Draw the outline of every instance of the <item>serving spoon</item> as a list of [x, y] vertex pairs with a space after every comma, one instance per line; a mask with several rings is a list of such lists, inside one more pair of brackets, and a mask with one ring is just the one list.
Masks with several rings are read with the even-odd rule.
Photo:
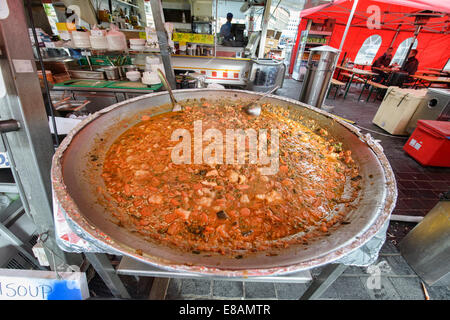
[[176, 112], [184, 110], [183, 109], [183, 108], [177, 101], [174, 96], [171, 88], [163, 72], [158, 68], [157, 71], [158, 75], [164, 86], [169, 93], [170, 99], [171, 99], [172, 107], [173, 107], [172, 112]]
[[249, 115], [255, 116], [259, 116], [261, 113], [261, 106], [259, 105], [253, 105], [257, 102], [268, 95], [271, 94], [281, 87], [277, 86], [271, 90], [265, 93], [256, 99], [251, 101], [251, 102], [241, 108], [245, 111], [243, 112], [247, 113]]

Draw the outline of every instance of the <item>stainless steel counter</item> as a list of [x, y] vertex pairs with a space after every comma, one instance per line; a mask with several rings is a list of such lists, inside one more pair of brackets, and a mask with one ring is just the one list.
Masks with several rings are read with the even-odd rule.
[[56, 101], [61, 100], [69, 96], [70, 96], [72, 100], [89, 100], [90, 102], [86, 108], [87, 111], [93, 113], [113, 104], [139, 96], [155, 92], [154, 90], [132, 89], [106, 88], [82, 87], [73, 87], [53, 86], [51, 93], [52, 99]]

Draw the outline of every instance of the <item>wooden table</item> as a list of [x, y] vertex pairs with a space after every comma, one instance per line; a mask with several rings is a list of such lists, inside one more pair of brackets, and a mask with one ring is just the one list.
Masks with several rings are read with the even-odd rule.
[[355, 64], [353, 65], [363, 68], [361, 69], [365, 69], [365, 67], [371, 67], [371, 65], [369, 64]]
[[417, 79], [416, 80], [413, 86], [415, 88], [420, 84], [424, 85], [427, 88], [431, 86], [432, 84], [436, 84], [437, 83], [450, 85], [450, 77], [436, 77], [428, 76], [412, 75], [411, 77], [415, 79]]
[[[378, 74], [371, 71], [354, 68], [349, 68], [341, 66], [336, 66], [336, 68], [346, 71], [350, 73], [351, 73], [351, 77], [347, 84], [346, 89], [344, 96], [344, 100], [345, 99], [348, 93], [350, 86], [353, 81], [355, 75], [362, 76], [365, 80], [364, 85], [366, 84], [369, 79], [369, 77], [377, 75]], [[339, 71], [338, 76], [339, 78], [339, 75], [340, 71]]]
[[416, 75], [429, 76], [445, 76], [445, 73], [444, 73], [437, 71], [432, 71], [434, 70], [428, 71], [424, 70], [420, 70], [415, 73]]
[[373, 67], [373, 69], [384, 72], [389, 73], [399, 71], [398, 69], [389, 68], [383, 67]]
[[372, 76], [377, 74], [373, 72], [372, 71], [355, 68], [349, 68], [341, 66], [337, 66], [336, 68], [346, 71], [350, 73], [357, 74], [357, 75], [361, 75]]
[[432, 71], [435, 71], [443, 73], [450, 73], [450, 70], [448, 70], [446, 71], [438, 68], [434, 68], [429, 67], [425, 68]]

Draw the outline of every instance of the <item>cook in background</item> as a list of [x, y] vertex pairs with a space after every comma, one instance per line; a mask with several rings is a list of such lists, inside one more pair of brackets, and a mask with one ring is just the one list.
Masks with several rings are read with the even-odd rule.
[[227, 22], [221, 26], [220, 32], [220, 36], [224, 38], [222, 39], [225, 41], [229, 41], [233, 40], [233, 34], [231, 33], [231, 29], [232, 27], [231, 22], [233, 18], [233, 14], [231, 13], [227, 13]]

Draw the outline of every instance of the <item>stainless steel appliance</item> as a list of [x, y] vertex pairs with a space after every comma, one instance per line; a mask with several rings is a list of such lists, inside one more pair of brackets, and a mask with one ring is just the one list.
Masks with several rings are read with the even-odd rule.
[[195, 21], [196, 22], [192, 22], [192, 32], [198, 34], [212, 34], [212, 26], [211, 22]]
[[426, 120], [439, 120], [446, 121], [450, 120], [450, 89], [443, 89], [429, 88], [423, 102], [419, 105], [408, 124], [406, 130], [411, 135], [417, 125], [417, 121], [421, 119]]
[[[306, 72], [299, 100], [303, 102], [318, 108], [321, 108], [326, 94], [333, 71], [333, 67], [338, 56], [339, 50], [328, 46], [320, 46], [310, 50], [311, 53], [308, 60]], [[313, 59], [314, 55], [320, 55], [318, 60]]]
[[421, 278], [429, 285], [442, 286], [450, 286], [450, 192], [447, 193], [442, 195], [438, 203], [413, 230], [410, 231], [400, 243], [399, 248], [401, 253], [408, 263]]
[[282, 61], [271, 59], [252, 59], [252, 68], [249, 79], [247, 87], [249, 90], [259, 92], [266, 92], [271, 90], [277, 86], [282, 87], [284, 80], [284, 76], [286, 69], [286, 67]]
[[68, 72], [71, 78], [74, 79], [90, 79], [101, 80], [105, 79], [105, 75], [103, 71], [98, 70], [98, 71], [78, 70], [69, 70]]

